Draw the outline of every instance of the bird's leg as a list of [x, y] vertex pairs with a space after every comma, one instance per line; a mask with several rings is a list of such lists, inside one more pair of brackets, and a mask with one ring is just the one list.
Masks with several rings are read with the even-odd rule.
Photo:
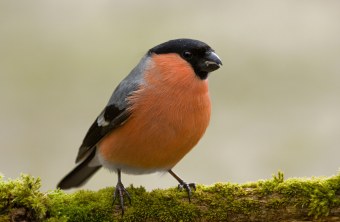
[[167, 171], [179, 182], [178, 188], [181, 190], [184, 188], [187, 191], [188, 195], [189, 202], [191, 202], [191, 197], [192, 191], [191, 193], [191, 188], [195, 190], [196, 190], [196, 186], [195, 183], [187, 183], [185, 182], [177, 175], [176, 175], [171, 169]]
[[128, 199], [130, 204], [131, 204], [131, 198], [129, 194], [125, 188], [121, 181], [121, 170], [117, 168], [118, 180], [115, 190], [114, 191], [113, 205], [118, 195], [119, 197], [119, 204], [122, 211], [122, 215], [124, 215], [124, 195], [125, 193]]

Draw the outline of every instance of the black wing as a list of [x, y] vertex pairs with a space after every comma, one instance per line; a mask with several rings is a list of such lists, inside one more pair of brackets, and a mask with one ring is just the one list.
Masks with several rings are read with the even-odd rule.
[[122, 125], [126, 121], [130, 115], [126, 109], [120, 109], [114, 105], [108, 105], [98, 117], [91, 126], [88, 131], [79, 149], [78, 154], [76, 160], [76, 164], [92, 152], [90, 152], [101, 139], [111, 131]]

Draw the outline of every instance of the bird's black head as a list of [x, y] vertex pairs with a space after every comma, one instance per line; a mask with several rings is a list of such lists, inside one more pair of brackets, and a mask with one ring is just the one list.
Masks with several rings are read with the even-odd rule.
[[149, 50], [149, 54], [153, 53], [158, 54], [176, 53], [180, 55], [183, 59], [190, 63], [196, 74], [200, 79], [206, 79], [209, 73], [218, 69], [222, 64], [221, 60], [217, 55], [212, 48], [205, 43], [197, 40], [189, 39], [175, 39], [161, 44]]

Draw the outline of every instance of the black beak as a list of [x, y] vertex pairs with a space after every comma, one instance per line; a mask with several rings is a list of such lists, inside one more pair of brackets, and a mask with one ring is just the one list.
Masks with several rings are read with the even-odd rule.
[[207, 52], [206, 56], [204, 58], [204, 62], [203, 60], [200, 64], [200, 70], [208, 73], [214, 71], [218, 69], [222, 66], [222, 63], [220, 59], [216, 53], [211, 51], [212, 52]]

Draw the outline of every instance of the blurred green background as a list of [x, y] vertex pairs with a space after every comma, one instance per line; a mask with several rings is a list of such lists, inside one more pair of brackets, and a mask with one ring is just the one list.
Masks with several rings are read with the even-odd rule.
[[[117, 84], [133, 68], [148, 49], [170, 39], [185, 37], [199, 39], [211, 45], [222, 59], [224, 66], [210, 76], [210, 89], [213, 105], [211, 124], [200, 144], [173, 169], [187, 181], [208, 184], [220, 181], [242, 182], [267, 178], [280, 169], [289, 177], [331, 175], [337, 173], [340, 162], [340, 1], [293, 0], [283, 1], [156, 1], [127, 1], [101, 0], [97, 1], [69, 0], [52, 1], [44, 0], [22, 1], [0, 0], [0, 172], [7, 177], [15, 178], [22, 172], [42, 177], [44, 190], [53, 189], [59, 180], [73, 167], [78, 148], [88, 128], [105, 105]], [[177, 182], [169, 175], [152, 174], [137, 176], [123, 175], [124, 184], [143, 185], [149, 189], [176, 186]], [[85, 188], [96, 189], [116, 184], [116, 175], [102, 169], [86, 184]]]

